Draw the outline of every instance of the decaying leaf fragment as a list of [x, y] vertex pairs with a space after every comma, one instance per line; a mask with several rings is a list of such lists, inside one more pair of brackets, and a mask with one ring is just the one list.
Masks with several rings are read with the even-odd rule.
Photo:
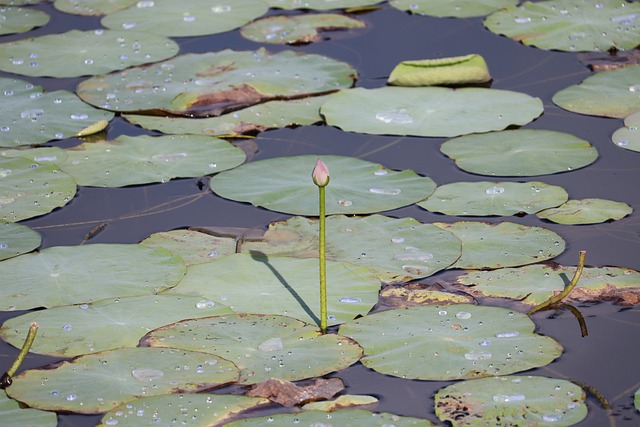
[[271, 378], [256, 384], [245, 394], [248, 396], [259, 397], [263, 397], [280, 404], [284, 406], [293, 406], [313, 401], [330, 399], [344, 389], [344, 383], [338, 378], [332, 378], [328, 379], [316, 378], [311, 384], [304, 386], [298, 386], [292, 382], [276, 378]]
[[432, 286], [417, 283], [404, 286], [389, 286], [383, 289], [380, 293], [380, 297], [386, 305], [397, 307], [404, 307], [422, 305], [444, 304], [473, 303], [473, 298], [469, 296], [457, 294], [430, 289]]

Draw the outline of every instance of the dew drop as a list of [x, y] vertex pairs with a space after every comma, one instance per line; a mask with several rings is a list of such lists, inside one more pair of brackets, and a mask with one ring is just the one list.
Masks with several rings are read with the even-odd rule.
[[488, 360], [492, 358], [492, 354], [491, 353], [482, 351], [483, 352], [470, 351], [472, 352], [465, 353], [464, 357], [468, 360], [476, 361], [481, 360]]
[[507, 394], [502, 394], [500, 395], [494, 395], [492, 398], [494, 402], [504, 402], [502, 403], [521, 401], [525, 400], [525, 396], [521, 394], [513, 394], [505, 395]]
[[405, 239], [402, 237], [396, 237], [391, 239], [391, 242], [397, 244], [405, 242]]
[[493, 186], [485, 190], [485, 193], [488, 195], [499, 195], [504, 193], [505, 189], [502, 187], [497, 186]]
[[133, 377], [140, 381], [154, 381], [159, 379], [164, 376], [164, 372], [160, 370], [149, 368], [141, 368], [140, 369], [136, 369], [131, 372]]
[[551, 414], [549, 415], [543, 415], [542, 418], [545, 422], [557, 422], [562, 420], [563, 419], [562, 415], [558, 414]]
[[350, 304], [356, 304], [361, 302], [361, 300], [360, 298], [348, 297], [344, 297], [340, 299], [340, 302]]
[[9, 176], [13, 171], [10, 169], [0, 169], [0, 178], [3, 178]]
[[523, 23], [527, 23], [531, 22], [531, 18], [529, 17], [516, 17], [515, 19], [514, 17], [514, 22], [517, 23], [521, 24]]
[[71, 331], [73, 329], [72, 325], [67, 324], [62, 326], [62, 329], [66, 331]]
[[66, 396], [66, 400], [71, 401], [75, 401], [77, 399], [77, 395], [75, 394], [70, 394]]
[[29, 118], [33, 119], [43, 115], [44, 111], [41, 109], [29, 109], [31, 110], [26, 110], [21, 112], [20, 115], [23, 119]]
[[211, 11], [214, 13], [225, 13], [231, 11], [231, 6], [227, 5], [216, 5], [211, 8]]
[[455, 316], [456, 318], [464, 320], [471, 318], [471, 314], [469, 312], [461, 311], [462, 312], [458, 312]]
[[339, 206], [348, 207], [352, 205], [353, 203], [352, 201], [344, 199], [341, 199], [337, 202]]
[[441, 316], [443, 316], [447, 315], [447, 311], [445, 310], [441, 310], [437, 313]]
[[198, 309], [208, 309], [214, 307], [215, 304], [214, 301], [208, 300], [203, 300], [196, 303], [195, 306]]
[[385, 169], [379, 169], [374, 171], [374, 175], [379, 176], [384, 176], [388, 174], [388, 171]]
[[85, 120], [89, 118], [88, 114], [73, 114], [69, 117], [73, 120]]
[[483, 346], [491, 346], [492, 344], [492, 342], [487, 340], [484, 340], [478, 343], [480, 344], [478, 345]]
[[154, 161], [163, 162], [170, 162], [183, 159], [187, 157], [187, 153], [183, 152], [179, 152], [181, 153], [160, 154], [156, 154], [152, 156], [152, 160]]
[[378, 120], [388, 124], [409, 124], [413, 123], [413, 117], [407, 113], [406, 109], [400, 108], [376, 113], [375, 118]]
[[499, 333], [495, 334], [495, 337], [500, 338], [511, 338], [519, 336], [519, 332], [515, 331], [509, 331], [511, 332], [507, 332]]
[[395, 188], [370, 188], [369, 191], [370, 192], [374, 194], [387, 195], [398, 195], [401, 193], [401, 189]]

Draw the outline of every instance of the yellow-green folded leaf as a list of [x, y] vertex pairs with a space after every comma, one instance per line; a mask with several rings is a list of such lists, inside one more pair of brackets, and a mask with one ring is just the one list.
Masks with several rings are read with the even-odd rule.
[[491, 80], [487, 65], [483, 57], [477, 54], [472, 54], [463, 56], [434, 59], [403, 61], [394, 68], [388, 80], [388, 84], [400, 86], [422, 86], [468, 84], [483, 83]]

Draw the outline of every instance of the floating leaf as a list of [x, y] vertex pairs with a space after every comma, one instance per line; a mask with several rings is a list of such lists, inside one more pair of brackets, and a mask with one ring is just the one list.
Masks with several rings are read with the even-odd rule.
[[372, 396], [362, 395], [347, 395], [339, 395], [336, 399], [327, 401], [312, 402], [306, 404], [301, 408], [305, 411], [318, 410], [328, 412], [332, 412], [337, 410], [351, 407], [368, 405], [371, 406], [377, 403], [378, 399]]
[[35, 4], [37, 4], [47, 0], [0, 0], [0, 5], [17, 6]]
[[375, 89], [360, 88], [343, 90], [329, 98], [327, 102], [322, 106], [321, 111], [329, 125], [336, 126], [346, 131], [373, 134], [428, 136], [454, 136], [477, 132], [484, 132], [503, 129], [511, 125], [525, 125], [540, 115], [544, 109], [540, 100], [518, 92], [494, 89], [474, 88], [453, 89], [438, 87], [422, 87], [418, 88], [396, 87], [383, 87]]
[[298, 9], [328, 10], [341, 8], [342, 9], [349, 9], [372, 5], [381, 3], [381, 0], [306, 0], [302, 2], [299, 0], [263, 0], [269, 7], [274, 8], [287, 9], [289, 10]]
[[448, 184], [437, 187], [434, 193], [426, 200], [418, 203], [418, 206], [433, 212], [438, 212], [448, 215], [486, 216], [495, 215], [509, 216], [523, 212], [528, 214], [532, 214], [544, 209], [558, 206], [568, 200], [568, 194], [562, 187], [549, 185], [542, 182], [483, 182], [460, 182]]
[[236, 245], [236, 239], [229, 237], [221, 237], [215, 236], [194, 230], [186, 230], [180, 229], [166, 232], [155, 233], [142, 241], [141, 244], [150, 247], [161, 247], [167, 250], [172, 254], [180, 256], [184, 261], [186, 266], [206, 263], [221, 257], [235, 253]]
[[462, 242], [462, 254], [460, 258], [451, 268], [476, 269], [490, 269], [530, 264], [552, 258], [563, 252], [565, 247], [565, 242], [559, 235], [552, 231], [541, 227], [533, 227], [507, 222], [496, 224], [477, 222], [462, 221], [449, 224], [445, 223], [433, 223], [436, 225], [455, 234]]
[[7, 390], [9, 396], [34, 408], [88, 414], [101, 413], [139, 397], [176, 393], [194, 392], [211, 389], [238, 379], [238, 370], [233, 363], [209, 353], [197, 352], [173, 349], [168, 350], [152, 348], [122, 348], [118, 349], [82, 356], [47, 367], [25, 371], [13, 378], [13, 384]]
[[501, 308], [461, 304], [442, 307], [434, 306], [402, 308], [375, 313], [349, 322], [340, 327], [340, 333], [356, 340], [364, 349], [364, 356], [361, 361], [366, 366], [380, 373], [403, 378], [427, 380], [445, 380], [464, 379], [497, 375], [504, 375], [546, 365], [561, 355], [562, 346], [549, 337], [534, 334], [535, 325], [526, 315]]
[[543, 49], [552, 49], [566, 51], [604, 51], [614, 48], [623, 50], [635, 48], [640, 42], [640, 36], [635, 29], [635, 19], [640, 15], [640, 5], [614, 0], [553, 0], [537, 2], [526, 1], [520, 7], [508, 6], [486, 17], [484, 24], [490, 31], [507, 36], [523, 43]]
[[55, 427], [58, 425], [57, 420], [57, 415], [51, 412], [47, 412], [30, 408], [22, 408], [19, 403], [9, 398], [4, 390], [0, 390], [0, 418], [2, 419], [3, 427], [23, 427], [27, 426], [42, 427]]
[[412, 14], [425, 15], [439, 17], [456, 17], [461, 18], [483, 16], [510, 5], [515, 5], [519, 2], [516, 0], [484, 0], [480, 1], [476, 0], [391, 0], [390, 5], [400, 10], [408, 12]]
[[410, 426], [427, 427], [435, 426], [431, 421], [412, 417], [404, 417], [389, 413], [376, 413], [361, 409], [345, 409], [341, 410], [333, 411], [328, 415], [327, 412], [314, 410], [310, 411], [304, 411], [291, 414], [275, 414], [268, 416], [238, 420], [224, 425], [227, 427], [245, 427], [271, 425], [272, 424], [282, 426], [294, 424], [298, 424], [308, 426], [326, 426], [328, 421], [330, 421], [330, 426], [342, 426], [346, 427], [355, 426], [380, 427], [406, 427]]
[[108, 121], [104, 120], [101, 120], [92, 124], [91, 124], [78, 132], [75, 136], [80, 137], [84, 137], [96, 134], [106, 129], [108, 125]]
[[421, 86], [444, 85], [457, 85], [489, 82], [491, 79], [486, 63], [483, 57], [477, 54], [471, 54], [463, 56], [423, 60], [403, 61], [393, 69], [388, 79], [388, 84], [399, 86]]
[[628, 204], [604, 199], [589, 198], [580, 200], [570, 200], [563, 204], [557, 207], [544, 210], [535, 214], [540, 218], [546, 219], [553, 222], [563, 224], [593, 224], [605, 222], [611, 220], [618, 220], [632, 213], [633, 209]]
[[177, 115], [204, 117], [215, 115], [275, 99], [289, 99], [324, 93], [351, 86], [356, 76], [355, 71], [347, 64], [324, 56], [287, 51], [271, 54], [262, 49], [256, 51], [225, 51], [182, 55], [170, 60], [140, 68], [133, 68], [117, 73], [88, 79], [78, 85], [78, 95], [88, 103], [107, 109], [126, 112], [162, 111]]
[[0, 35], [2, 35], [26, 32], [36, 27], [42, 26], [48, 23], [50, 19], [49, 15], [39, 10], [16, 7], [0, 7]]
[[595, 161], [598, 155], [597, 150], [586, 141], [567, 133], [553, 131], [529, 129], [519, 129], [475, 135], [467, 135], [449, 140], [442, 144], [440, 150], [449, 157], [455, 160], [457, 166], [467, 172], [483, 175], [500, 176], [533, 176], [550, 174], [569, 171], [583, 167]]
[[380, 298], [384, 305], [391, 307], [404, 307], [422, 305], [438, 305], [449, 304], [474, 303], [473, 298], [467, 295], [456, 294], [430, 289], [430, 286], [418, 283], [402, 286], [388, 286], [380, 291]]
[[640, 126], [640, 111], [633, 113], [626, 117], [624, 121], [625, 127], [618, 129], [613, 133], [612, 138], [613, 143], [619, 147], [638, 152], [640, 152], [640, 131], [637, 130]]
[[334, 334], [322, 334], [319, 328], [286, 316], [250, 314], [238, 314], [183, 321], [157, 329], [151, 332], [141, 341], [141, 345], [195, 350], [207, 352], [221, 356], [235, 363], [241, 371], [240, 382], [247, 384], [253, 384], [271, 377], [293, 381], [320, 376], [343, 369], [358, 361], [362, 354], [362, 349], [354, 342], [346, 337]]
[[27, 309], [39, 307], [51, 307], [93, 302], [103, 299], [154, 294], [175, 285], [184, 276], [185, 268], [182, 259], [173, 255], [161, 248], [149, 248], [141, 245], [129, 244], [95, 244], [83, 246], [67, 247], [62, 246], [46, 248], [37, 253], [27, 254], [0, 262], [0, 276], [6, 280], [6, 284], [0, 288], [1, 309], [6, 311]]
[[41, 238], [40, 234], [28, 227], [23, 225], [16, 224], [9, 222], [0, 221], [0, 261], [20, 255], [32, 251], [41, 245]]
[[634, 397], [634, 405], [636, 409], [636, 410], [640, 411], [640, 388], [635, 392]]
[[[342, 261], [365, 266], [377, 274], [383, 282], [404, 282], [429, 276], [453, 264], [460, 256], [460, 241], [452, 234], [430, 224], [423, 224], [412, 218], [397, 219], [378, 215], [356, 218], [337, 215], [326, 218], [327, 236], [326, 258], [335, 261]], [[288, 256], [301, 258], [318, 257], [318, 221], [294, 216], [286, 221], [269, 224], [269, 228], [261, 238], [256, 240], [244, 240], [240, 247], [241, 252], [248, 253], [258, 252], [269, 255]], [[331, 186], [334, 183], [332, 170]]]
[[67, 157], [65, 150], [57, 147], [44, 147], [30, 148], [20, 147], [16, 149], [3, 149], [0, 153], [0, 157], [14, 158], [19, 157], [25, 158], [37, 163], [52, 164], [58, 165], [64, 161]]
[[292, 382], [276, 378], [269, 378], [252, 386], [247, 393], [247, 396], [264, 397], [283, 406], [291, 407], [316, 400], [321, 400], [330, 399], [340, 392], [345, 388], [344, 384], [340, 378], [328, 378], [330, 379], [317, 378], [313, 379], [310, 384], [301, 385], [297, 385]]
[[471, 426], [509, 425], [562, 426], [571, 426], [583, 420], [587, 414], [584, 391], [578, 386], [567, 380], [529, 376], [524, 377], [514, 376], [506, 376], [465, 381], [453, 384], [439, 390], [435, 397], [435, 406], [436, 414], [440, 420], [451, 423], [454, 427]]
[[640, 50], [635, 49], [633, 50], [625, 51], [589, 52], [580, 53], [576, 55], [577, 59], [582, 63], [586, 65], [593, 71], [600, 72], [628, 66], [640, 64]]
[[[552, 101], [563, 109], [582, 114], [619, 118], [624, 118], [640, 109], [640, 65], [635, 65], [598, 73], [587, 78], [577, 85], [573, 85], [558, 92], [553, 96]], [[638, 3], [632, 3], [639, 7]]]
[[98, 15], [103, 15], [115, 12], [122, 9], [127, 8], [139, 2], [136, 0], [56, 0], [54, 4], [55, 8], [63, 12], [72, 14], [93, 16]]

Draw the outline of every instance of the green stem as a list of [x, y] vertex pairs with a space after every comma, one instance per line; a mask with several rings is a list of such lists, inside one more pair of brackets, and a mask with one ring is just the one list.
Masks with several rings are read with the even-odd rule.
[[321, 309], [320, 314], [321, 318], [320, 320], [322, 333], [325, 335], [327, 327], [327, 305], [326, 282], [326, 239], [325, 216], [325, 187], [321, 186], [319, 188], [319, 266], [320, 288], [320, 299]]
[[11, 366], [0, 379], [0, 388], [5, 388], [12, 383], [12, 377], [23, 362], [33, 343], [39, 326], [37, 322], [31, 322], [29, 330], [27, 336], [21, 349], [18, 355]]
[[579, 252], [579, 259], [578, 263], [577, 268], [571, 281], [564, 289], [560, 294], [553, 296], [546, 301], [542, 303], [530, 310], [527, 314], [530, 315], [542, 309], [557, 303], [566, 297], [573, 289], [577, 284], [583, 270], [586, 256], [586, 251], [583, 250]]

